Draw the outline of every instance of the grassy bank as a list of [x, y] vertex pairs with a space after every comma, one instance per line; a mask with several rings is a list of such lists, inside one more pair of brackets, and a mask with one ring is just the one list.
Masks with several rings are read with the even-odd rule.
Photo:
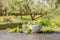
[[0, 24], [0, 30], [4, 30], [8, 28], [12, 28], [17, 27], [19, 23], [10, 23], [6, 24]]
[[[6, 18], [6, 16], [2, 17], [4, 16], [0, 16], [0, 20], [1, 18], [0, 23], [0, 30], [4, 30], [4, 29], [17, 27], [21, 21], [24, 25], [25, 24], [31, 21], [31, 19], [29, 15], [27, 16], [23, 16], [23, 19], [20, 18], [20, 16], [15, 17], [17, 16], [7, 16], [11, 18], [11, 22], [5, 22], [1, 20], [4, 18]], [[56, 24], [52, 25], [54, 26], [48, 27], [42, 27], [41, 30], [43, 31], [47, 30], [60, 31], [60, 26]], [[59, 19], [60, 21], [60, 16], [57, 16], [53, 18], [49, 21], [54, 22], [59, 24], [60, 23]], [[37, 18], [38, 16], [38, 14], [35, 18], [39, 19]]]

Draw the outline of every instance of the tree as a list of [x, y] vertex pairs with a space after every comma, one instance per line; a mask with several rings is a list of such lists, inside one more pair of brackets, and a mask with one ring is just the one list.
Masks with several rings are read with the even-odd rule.
[[[35, 17], [35, 14], [39, 14], [41, 18], [43, 16], [45, 15], [47, 16], [49, 14], [49, 12], [51, 12], [54, 11], [53, 13], [55, 13], [55, 8], [56, 8], [57, 0], [45, 0], [45, 1], [38, 0], [38, 1], [37, 0], [36, 1], [34, 0], [33, 2], [32, 0], [4, 0], [4, 2], [3, 2], [3, 7], [4, 7], [7, 16], [10, 13], [10, 14], [13, 14], [13, 13], [16, 14], [17, 17], [17, 14], [20, 14], [21, 17], [22, 19], [23, 14], [29, 14], [31, 17], [32, 20], [36, 19], [34, 17]], [[35, 3], [37, 1], [37, 3]], [[51, 10], [53, 10], [51, 11]], [[34, 1], [35, 1], [35, 2]]]
[[0, 2], [0, 12], [1, 16], [3, 12], [2, 6], [3, 8], [2, 1], [0, 1]]

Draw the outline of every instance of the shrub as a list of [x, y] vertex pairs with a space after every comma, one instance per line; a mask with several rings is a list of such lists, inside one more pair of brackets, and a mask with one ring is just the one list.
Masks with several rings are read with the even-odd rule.
[[29, 34], [33, 31], [31, 29], [27, 29], [25, 33]]
[[44, 26], [48, 26], [52, 24], [47, 20], [45, 19], [42, 19], [41, 24]]
[[19, 27], [15, 27], [17, 28], [10, 28], [6, 29], [9, 30], [7, 31], [11, 33], [12, 32], [19, 32], [20, 31]]
[[33, 22], [33, 24], [36, 24], [42, 26], [47, 26], [51, 25], [51, 23], [47, 18], [43, 17], [39, 19], [38, 19]]
[[8, 28], [13, 28], [17, 27], [19, 23], [2, 23], [4, 24], [0, 24], [0, 30], [6, 30]]
[[53, 31], [51, 30], [47, 30], [45, 31], [41, 31], [41, 33], [53, 33]]

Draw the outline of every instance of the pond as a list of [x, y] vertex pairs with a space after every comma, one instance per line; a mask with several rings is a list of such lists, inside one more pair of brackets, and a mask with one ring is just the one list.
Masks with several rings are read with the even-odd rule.
[[4, 31], [0, 30], [0, 40], [60, 40], [60, 33], [56, 33], [48, 34], [41, 34], [43, 33], [38, 34], [34, 33], [35, 34], [30, 34], [18, 33], [9, 33], [6, 31]]

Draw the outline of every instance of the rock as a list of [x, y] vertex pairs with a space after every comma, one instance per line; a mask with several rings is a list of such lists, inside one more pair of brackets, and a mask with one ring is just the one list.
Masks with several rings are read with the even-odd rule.
[[23, 31], [24, 30], [20, 29], [20, 33], [23, 33]]

